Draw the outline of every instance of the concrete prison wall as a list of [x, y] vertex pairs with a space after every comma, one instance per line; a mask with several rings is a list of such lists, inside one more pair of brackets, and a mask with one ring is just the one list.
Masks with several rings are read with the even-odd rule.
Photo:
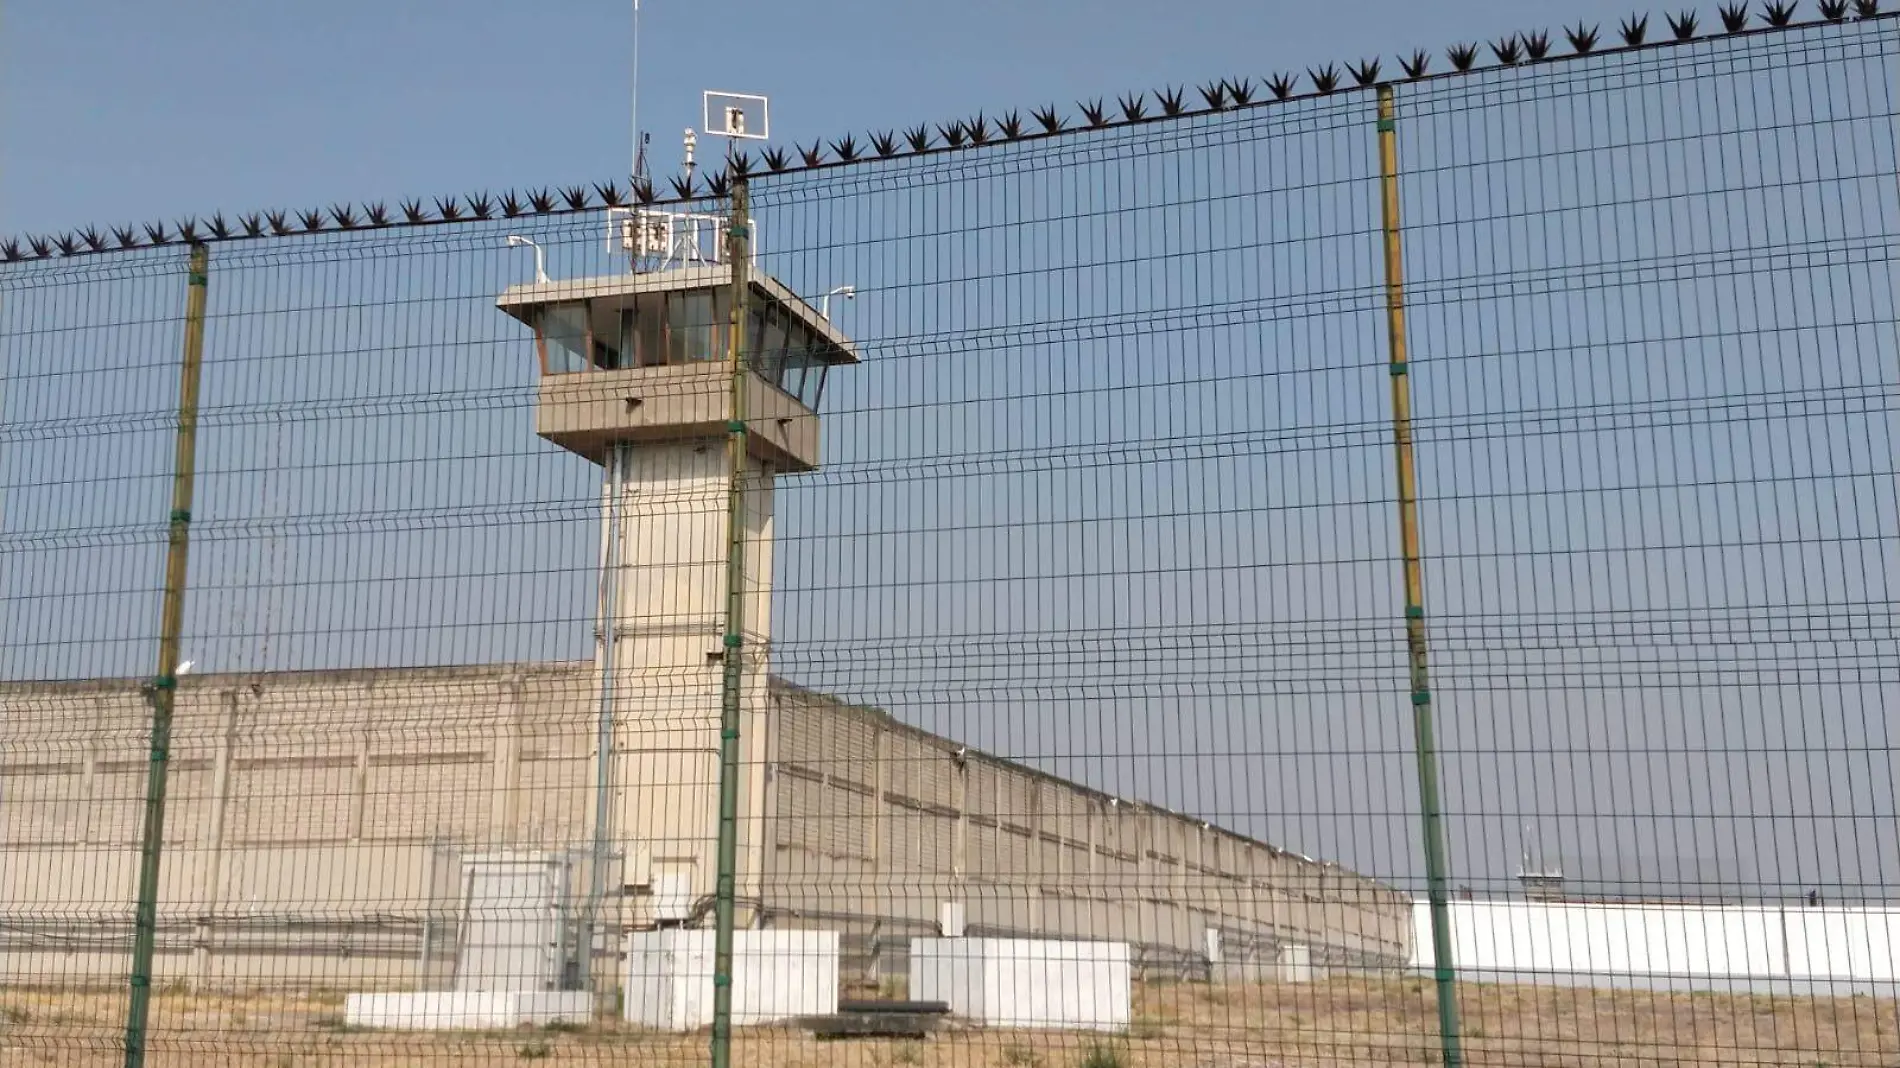
[[[178, 691], [160, 911], [158, 980], [207, 987], [321, 986], [342, 989], [445, 989], [452, 979], [463, 857], [504, 848], [585, 854], [591, 834], [595, 677], [590, 664], [516, 665], [185, 677]], [[1315, 964], [1404, 963], [1411, 935], [1408, 899], [1363, 877], [1164, 812], [1134, 805], [984, 754], [862, 709], [773, 680], [767, 735], [745, 759], [767, 762], [763, 814], [743, 830], [771, 843], [742, 884], [761, 887], [747, 919], [763, 926], [837, 928], [859, 952], [886, 945], [885, 974], [902, 974], [908, 937], [935, 934], [942, 902], [962, 903], [969, 933], [1128, 940], [1147, 966], [1205, 965], [1206, 928], [1220, 929], [1231, 967], [1271, 964], [1282, 945], [1311, 946]], [[129, 944], [147, 760], [149, 708], [131, 680], [0, 684], [0, 983], [121, 982]], [[636, 929], [651, 912], [649, 890], [630, 887], [607, 903], [615, 925]]]

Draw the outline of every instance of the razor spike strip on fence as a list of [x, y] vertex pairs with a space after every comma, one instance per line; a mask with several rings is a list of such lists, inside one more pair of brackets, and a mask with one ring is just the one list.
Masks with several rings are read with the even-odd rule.
[[[896, 155], [899, 150], [899, 141], [895, 132], [889, 130], [872, 134], [870, 139], [873, 149], [880, 158], [889, 158]], [[747, 173], [742, 169], [741, 174]]]
[[544, 187], [528, 192], [528, 201], [534, 213], [540, 214], [552, 211], [555, 204], [555, 195], [548, 189]]
[[859, 158], [860, 146], [853, 135], [848, 134], [830, 143], [832, 150], [839, 160], [846, 162], [854, 161]]
[[696, 199], [694, 192], [694, 179], [691, 174], [672, 176], [669, 181], [676, 195], [683, 200], [689, 200]]
[[576, 185], [563, 188], [561, 195], [568, 209], [576, 212], [586, 210], [591, 204], [591, 191], [586, 185]]
[[500, 207], [504, 218], [512, 218], [520, 216], [524, 213], [525, 204], [513, 191], [509, 191], [500, 198]]
[[312, 209], [298, 212], [298, 221], [305, 233], [313, 233], [321, 231], [324, 227], [325, 216], [322, 209]]
[[1364, 60], [1357, 64], [1349, 64], [1347, 68], [1357, 85], [1362, 87], [1376, 84], [1381, 68], [1381, 62], [1377, 57], [1369, 60]]
[[1013, 109], [1004, 113], [997, 121], [999, 131], [1004, 140], [1017, 140], [1023, 136], [1024, 128], [1020, 113]]
[[[1013, 111], [1001, 124], [1002, 140], [1014, 140], [1255, 106], [1297, 98], [1295, 78], [1282, 74], [1264, 80], [1268, 96], [1256, 100], [1249, 79], [1213, 83], [1199, 90], [1208, 107], [1200, 113], [1185, 107], [1185, 89], [1169, 88], [1155, 94], [1163, 114], [1149, 115], [1143, 93], [1120, 97], [1120, 117], [1112, 117], [1100, 98], [1079, 104], [1086, 124], [1071, 128], [1050, 106], [1029, 113], [1042, 131], [1026, 131]], [[1733, 34], [1844, 22], [1850, 12], [1859, 19], [1882, 17], [1879, 0], [1818, 0], [1819, 17], [1812, 23], [1798, 23], [1799, 0], [1774, 0], [1762, 6], [1760, 27], [1749, 29], [1747, 4], [1726, 4], [1720, 8], [1724, 30]], [[239, 228], [211, 226], [208, 238], [223, 240], [357, 229], [363, 224], [353, 208], [335, 207], [313, 226], [308, 211], [291, 215], [277, 211], [239, 216]], [[491, 218], [495, 202], [480, 193], [465, 200], [472, 214], [464, 211], [462, 198], [436, 198], [437, 215], [432, 219], [420, 200], [402, 201], [400, 224], [379, 204], [363, 209], [371, 226], [412, 225]], [[902, 155], [893, 135], [871, 135], [872, 152], [856, 151], [826, 160], [822, 138], [799, 153], [803, 166], [796, 166], [781, 148], [764, 148], [763, 163], [774, 172], [819, 169]], [[985, 145], [997, 141], [981, 114], [974, 120], [937, 126], [946, 143], [933, 145], [927, 125], [908, 130], [903, 140], [913, 154]], [[1667, 17], [1673, 41], [1647, 41], [1648, 15], [1633, 14], [1618, 26], [1624, 51], [1691, 40], [1699, 24], [1693, 11]], [[1507, 37], [1490, 46], [1504, 67], [1550, 58], [1548, 34], [1540, 32]], [[1600, 30], [1580, 24], [1564, 32], [1575, 56], [1599, 54]], [[1316, 96], [1330, 95], [1342, 88], [1337, 64], [1307, 70]], [[1474, 70], [1481, 44], [1457, 44], [1446, 50], [1455, 74]], [[1420, 51], [1398, 61], [1409, 79], [1427, 78], [1428, 54]], [[75, 231], [75, 255], [116, 250], [103, 238], [98, 248]], [[544, 191], [528, 201], [536, 214], [562, 210]], [[651, 190], [630, 182], [627, 199], [645, 204], [657, 202]], [[175, 240], [161, 225], [144, 227], [152, 245], [165, 245]], [[1363, 74], [1372, 60], [1346, 66], [1360, 87], [1379, 84]], [[136, 233], [112, 229], [119, 250], [141, 246]], [[28, 237], [27, 242], [44, 257], [60, 244], [54, 239]], [[579, 200], [567, 195], [567, 210], [580, 211], [590, 208], [587, 186], [581, 186]], [[691, 181], [672, 180], [680, 200], [696, 200]], [[606, 195], [617, 185], [594, 185], [606, 207], [621, 206]], [[848, 135], [832, 147], [854, 142]], [[195, 232], [179, 239], [196, 240]]]

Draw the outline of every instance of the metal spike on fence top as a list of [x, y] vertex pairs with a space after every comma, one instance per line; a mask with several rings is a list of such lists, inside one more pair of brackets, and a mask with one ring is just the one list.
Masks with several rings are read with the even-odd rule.
[[[186, 220], [175, 235], [163, 223], [135, 227], [91, 228], [61, 236], [32, 236], [10, 239], [23, 258], [29, 248], [36, 256], [69, 255], [210, 239], [228, 239], [493, 218], [497, 211], [504, 217], [563, 210], [582, 211], [599, 204], [609, 207], [656, 202], [653, 183], [634, 180], [623, 190], [614, 182], [568, 187], [555, 194], [544, 189], [519, 196], [514, 192], [435, 198], [433, 216], [421, 199], [399, 201], [400, 220], [379, 203], [358, 208], [343, 204], [293, 213], [277, 210], [236, 216], [234, 225], [219, 213], [202, 225]], [[850, 133], [828, 143], [822, 137], [808, 146], [764, 147], [759, 163], [774, 172], [883, 159], [946, 148], [955, 149], [1147, 121], [1151, 118], [1214, 113], [1293, 99], [1299, 92], [1295, 75], [1275, 74], [1260, 83], [1265, 92], [1256, 98], [1256, 83], [1249, 79], [1217, 80], [1198, 87], [1199, 103], [1191, 103], [1187, 86], [1167, 86], [1152, 94], [1160, 115], [1150, 115], [1148, 93], [1125, 93], [1111, 109], [1102, 98], [1077, 102], [1083, 121], [1071, 126], [1051, 104], [1022, 113], [1011, 109], [994, 121], [981, 115], [935, 126], [940, 144], [927, 123], [904, 131], [872, 132], [863, 143]], [[1799, 0], [1765, 0], [1758, 12], [1759, 25], [1751, 30], [1749, 4], [1723, 1], [1717, 10], [1726, 33], [1760, 32], [1798, 25]], [[1332, 63], [1307, 69], [1312, 94], [1324, 96], [1341, 89], [1345, 74], [1359, 87], [1378, 85], [1383, 63], [1376, 57], [1341, 66]], [[1502, 66], [1550, 60], [1552, 34], [1538, 31], [1511, 35], [1490, 43], [1489, 50]], [[1881, 16], [1880, 0], [1817, 0], [1819, 22], [1835, 23]], [[1618, 36], [1624, 49], [1655, 47], [1648, 40], [1649, 15], [1635, 13], [1620, 21]], [[1562, 31], [1575, 57], [1596, 53], [1604, 44], [1598, 27], [1580, 24]], [[1694, 40], [1703, 31], [1696, 11], [1664, 15], [1673, 43]], [[1446, 49], [1453, 72], [1476, 69], [1484, 43], [1458, 43]], [[1428, 77], [1430, 53], [1419, 49], [1397, 60], [1407, 79]], [[728, 189], [733, 178], [753, 173], [753, 160], [737, 156], [721, 178]], [[699, 198], [691, 175], [670, 180], [680, 199]]]

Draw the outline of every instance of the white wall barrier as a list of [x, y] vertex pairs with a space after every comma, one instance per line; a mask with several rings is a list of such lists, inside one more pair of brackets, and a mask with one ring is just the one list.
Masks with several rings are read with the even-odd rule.
[[[1829, 906], [1707, 906], [1651, 904], [1454, 901], [1449, 905], [1454, 959], [1459, 970], [1480, 981], [1488, 971], [1512, 978], [1558, 977], [1587, 982], [1594, 978], [1773, 980], [1879, 983], [1900, 982], [1900, 909]], [[1430, 968], [1432, 953], [1429, 905], [1419, 901], [1414, 910], [1413, 967]]]

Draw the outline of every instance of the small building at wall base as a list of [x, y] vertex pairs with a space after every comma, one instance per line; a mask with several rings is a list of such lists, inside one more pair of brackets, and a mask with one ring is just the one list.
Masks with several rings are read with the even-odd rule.
[[[527, 962], [504, 966], [550, 989], [572, 988], [589, 930], [595, 953], [616, 955], [626, 932], [712, 924], [693, 847], [675, 850], [658, 834], [675, 813], [638, 810], [664, 804], [700, 818], [718, 803], [697, 753], [672, 765], [626, 732], [616, 744], [641, 750], [648, 779], [611, 783], [605, 870], [593, 880], [598, 671], [589, 662], [184, 677], [178, 693], [159, 918], [157, 980], [203, 988], [460, 989], [507, 948], [485, 944], [479, 883], [518, 857], [547, 867], [547, 930]], [[1403, 965], [1412, 954], [1411, 899], [1373, 880], [1180, 815], [1110, 796], [773, 677], [745, 755], [746, 780], [761, 793], [741, 806], [738, 894], [743, 927], [839, 931], [846, 984], [905, 975], [910, 938], [952, 935], [1128, 941], [1137, 975], [1276, 977], [1283, 959], [1310, 964], [1310, 971]], [[147, 764], [149, 709], [133, 681], [102, 680], [0, 684], [0, 982], [117, 984], [126, 969]], [[620, 969], [595, 967], [597, 990]]]

